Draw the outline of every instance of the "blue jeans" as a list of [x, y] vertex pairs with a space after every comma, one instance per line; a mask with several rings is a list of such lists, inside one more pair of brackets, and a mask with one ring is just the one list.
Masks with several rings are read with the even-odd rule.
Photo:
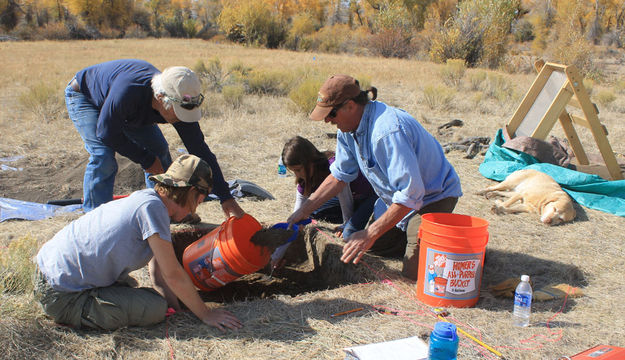
[[373, 212], [375, 202], [379, 198], [375, 194], [360, 200], [354, 200], [354, 211], [352, 216], [349, 221], [345, 225], [343, 232], [343, 239], [348, 240], [353, 233], [364, 229], [369, 221], [371, 216]]
[[[112, 201], [115, 177], [118, 169], [114, 150], [106, 145], [96, 136], [97, 124], [100, 110], [90, 102], [82, 93], [74, 91], [69, 84], [65, 90], [65, 99], [68, 113], [85, 144], [85, 148], [89, 155], [89, 161], [86, 167], [83, 182], [83, 210], [87, 212], [106, 202]], [[159, 158], [165, 171], [172, 162], [167, 142], [156, 123], [138, 128], [124, 128], [123, 132], [130, 140], [145, 148]], [[151, 174], [145, 173], [146, 186], [151, 188], [155, 184], [148, 179]]]

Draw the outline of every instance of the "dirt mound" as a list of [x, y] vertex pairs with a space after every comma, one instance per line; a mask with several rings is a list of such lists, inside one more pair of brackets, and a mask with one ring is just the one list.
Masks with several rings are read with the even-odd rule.
[[[18, 161], [11, 163], [12, 167], [23, 169], [19, 171], [2, 171], [3, 180], [0, 184], [0, 197], [33, 202], [45, 203], [50, 200], [71, 199], [82, 199], [83, 178], [86, 165], [88, 161], [88, 155], [80, 156], [65, 154], [43, 161], [39, 158], [26, 157]], [[118, 172], [115, 181], [114, 194], [119, 195], [129, 194], [134, 191], [145, 188], [143, 171], [140, 166], [121, 156], [117, 156]]]

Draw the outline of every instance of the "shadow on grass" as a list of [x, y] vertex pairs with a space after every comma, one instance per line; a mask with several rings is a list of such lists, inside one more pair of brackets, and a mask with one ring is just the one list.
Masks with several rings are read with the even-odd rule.
[[[299, 341], [316, 335], [317, 331], [310, 325], [310, 321], [323, 320], [338, 326], [341, 322], [357, 317], [368, 316], [373, 310], [363, 303], [342, 298], [327, 298], [287, 303], [279, 299], [270, 299], [247, 302], [233, 303], [228, 309], [241, 319], [244, 327], [235, 331], [227, 331], [223, 333], [216, 329], [202, 324], [190, 313], [181, 314], [182, 316], [175, 315], [169, 321], [169, 333], [175, 332], [176, 340], [184, 340], [208, 336], [224, 339], [246, 338], [251, 339], [260, 339], [269, 341], [290, 342]], [[334, 313], [339, 315], [333, 317]]]
[[[530, 275], [534, 291], [548, 285], [563, 284], [582, 288], [588, 285], [583, 273], [579, 267], [561, 262], [543, 259], [521, 253], [501, 251], [486, 248], [481, 291], [482, 295], [476, 307], [489, 310], [512, 310], [513, 304], [513, 299], [504, 297], [493, 297], [489, 290], [489, 286], [493, 286], [509, 278], [519, 278], [522, 273]], [[575, 305], [575, 300], [569, 297], [566, 302], [566, 306], [562, 308], [564, 297], [546, 301], [533, 301], [532, 312], [557, 312], [561, 310], [565, 313]]]

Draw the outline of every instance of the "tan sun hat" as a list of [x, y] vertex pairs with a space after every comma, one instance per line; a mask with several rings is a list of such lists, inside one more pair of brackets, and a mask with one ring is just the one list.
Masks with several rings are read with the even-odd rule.
[[311, 120], [320, 121], [325, 119], [332, 110], [333, 107], [343, 104], [346, 101], [357, 97], [361, 91], [358, 81], [352, 77], [347, 75], [338, 74], [332, 76], [326, 80], [319, 90], [316, 106], [309, 117]]
[[166, 185], [176, 187], [187, 187], [194, 186], [204, 194], [208, 194], [211, 190], [213, 185], [212, 172], [210, 166], [205, 161], [194, 155], [184, 154], [175, 159], [168, 169], [164, 174], [153, 175], [148, 178], [151, 180]]
[[201, 92], [201, 83], [198, 76], [189, 68], [180, 66], [176, 66], [166, 68], [161, 75], [161, 84], [167, 96], [173, 103], [174, 112], [179, 120], [185, 122], [196, 122], [200, 120], [201, 114], [200, 106], [205, 97]]

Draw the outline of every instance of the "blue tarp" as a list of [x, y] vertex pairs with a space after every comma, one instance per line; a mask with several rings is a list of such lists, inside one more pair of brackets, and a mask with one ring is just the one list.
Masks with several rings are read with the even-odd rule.
[[71, 212], [82, 209], [82, 204], [63, 206], [44, 204], [5, 198], [0, 198], [0, 222], [11, 219], [32, 220], [41, 220], [64, 213]]
[[504, 142], [503, 133], [500, 128], [486, 154], [485, 158], [479, 169], [480, 173], [487, 178], [498, 181], [502, 181], [512, 172], [522, 169], [534, 169], [550, 175], [574, 200], [585, 207], [610, 213], [620, 216], [625, 216], [625, 180], [609, 181], [602, 178], [597, 175], [588, 174], [548, 163], [541, 163], [535, 158], [525, 153], [501, 147]]
[[[6, 198], [0, 198], [0, 222], [11, 219], [32, 220], [40, 220], [61, 214], [78, 210], [82, 210], [82, 204], [63, 206], [37, 203]], [[254, 196], [260, 199], [265, 199], [276, 200], [269, 192], [257, 185], [249, 181], [238, 179], [228, 182], [232, 196], [237, 199], [248, 196]], [[206, 200], [214, 200], [219, 198], [211, 193]]]

